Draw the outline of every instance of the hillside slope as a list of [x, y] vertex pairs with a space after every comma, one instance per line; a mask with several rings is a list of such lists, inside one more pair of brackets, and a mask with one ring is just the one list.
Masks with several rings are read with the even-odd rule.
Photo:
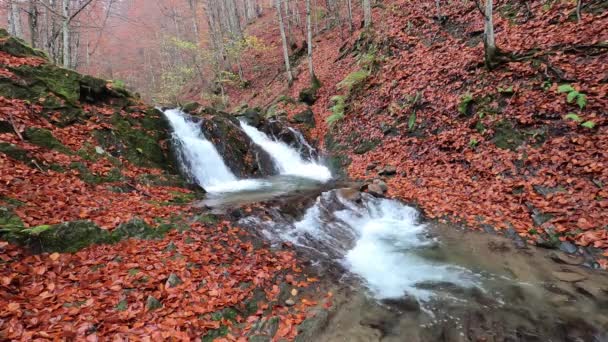
[[[563, 240], [589, 247], [598, 257], [608, 246], [607, 137], [608, 97], [608, 9], [603, 1], [590, 1], [583, 6], [581, 22], [576, 19], [574, 2], [537, 1], [497, 4], [494, 17], [498, 48], [521, 57], [489, 72], [483, 64], [483, 18], [472, 2], [441, 3], [442, 19], [437, 20], [435, 1], [389, 1], [374, 8], [375, 28], [368, 32], [359, 30], [345, 36], [339, 29], [324, 31], [315, 38], [315, 67], [322, 84], [313, 107], [317, 124], [310, 134], [323, 141], [333, 163], [346, 168], [349, 176], [358, 179], [375, 179], [386, 165], [396, 168], [394, 177], [379, 176], [388, 181], [391, 195], [419, 205], [429, 217], [464, 223], [470, 227], [519, 235], [529, 242], [555, 248]], [[298, 93], [309, 84], [305, 58], [295, 68], [298, 76], [293, 87], [286, 89], [284, 76], [274, 68], [256, 74], [254, 83], [264, 86], [250, 89], [233, 89], [230, 93], [231, 104], [245, 103], [268, 106], [277, 93], [298, 98]], [[249, 29], [250, 34], [260, 33], [267, 44], [278, 47], [278, 31], [254, 24]], [[306, 104], [286, 104], [282, 109], [290, 116], [302, 111]], [[279, 68], [278, 54], [254, 56], [256, 61], [275, 60]], [[606, 268], [606, 260], [600, 259], [601, 267]], [[267, 26], [272, 18], [263, 19]]]

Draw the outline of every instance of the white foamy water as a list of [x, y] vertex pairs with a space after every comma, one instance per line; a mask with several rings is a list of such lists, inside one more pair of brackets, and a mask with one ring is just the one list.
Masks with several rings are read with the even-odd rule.
[[[280, 233], [281, 238], [300, 246], [313, 249], [331, 257], [337, 258], [348, 270], [362, 278], [372, 294], [378, 299], [399, 298], [409, 294], [421, 301], [426, 301], [432, 298], [433, 294], [431, 290], [419, 288], [418, 284], [441, 283], [450, 283], [465, 287], [477, 286], [477, 276], [463, 267], [435, 262], [420, 255], [425, 249], [436, 248], [438, 241], [427, 235], [427, 227], [418, 221], [418, 213], [415, 209], [390, 199], [378, 199], [364, 194], [362, 205], [354, 203], [325, 192], [313, 207], [309, 208], [303, 219], [294, 225], [294, 229]], [[350, 240], [350, 244], [344, 242]]]
[[177, 109], [171, 109], [164, 112], [173, 129], [173, 137], [179, 146], [181, 167], [202, 187], [208, 192], [214, 193], [221, 192], [232, 192], [255, 189], [265, 185], [264, 181], [251, 179], [239, 180], [225, 164], [222, 158], [213, 144], [205, 138], [201, 131], [200, 122], [196, 122]]
[[304, 160], [299, 152], [283, 142], [272, 139], [265, 134], [254, 127], [249, 125], [241, 121], [241, 126], [244, 131], [251, 139], [271, 156], [280, 174], [285, 175], [297, 176], [305, 178], [314, 179], [323, 182], [329, 181], [332, 177], [330, 170], [325, 166], [315, 161], [310, 161]]

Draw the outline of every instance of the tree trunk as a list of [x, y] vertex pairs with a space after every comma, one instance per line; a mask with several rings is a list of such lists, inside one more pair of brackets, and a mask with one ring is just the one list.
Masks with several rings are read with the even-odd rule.
[[293, 78], [290, 66], [289, 55], [289, 50], [284, 28], [282, 15], [281, 10], [281, 3], [280, 5], [281, 0], [275, 0], [275, 5], [277, 12], [278, 16], [279, 26], [282, 42], [284, 59], [287, 77], [288, 85], [291, 86], [293, 82]]
[[369, 0], [363, 0], [362, 3], [364, 15], [364, 28], [368, 28], [372, 26], [372, 18], [371, 5], [371, 1]]
[[576, 12], [577, 20], [578, 21], [580, 22], [581, 18], [581, 14], [582, 0], [577, 0]]
[[485, 5], [484, 20], [485, 24], [484, 31], [484, 42], [485, 64], [488, 69], [493, 69], [495, 65], [495, 61], [497, 52], [497, 48], [495, 42], [494, 30], [493, 21], [493, 0], [486, 0]]
[[347, 0], [347, 5], [349, 24], [349, 28], [350, 32], [353, 32], [354, 28], [353, 24], [352, 5], [352, 0]]
[[437, 20], [441, 22], [443, 19], [443, 14], [442, 16], [441, 11], [440, 0], [436, 0], [437, 19]]
[[306, 18], [307, 40], [307, 52], [309, 71], [311, 83], [311, 86], [318, 88], [319, 82], [314, 72], [313, 61], [313, 49], [311, 17], [311, 9], [310, 0], [306, 0]]
[[191, 13], [192, 13], [192, 18], [193, 30], [196, 37], [196, 43], [198, 44], [200, 37], [199, 26], [197, 13], [196, 0], [188, 0], [189, 5]]
[[17, 1], [14, 0], [10, 1], [9, 26], [9, 30], [11, 34], [19, 38], [23, 38], [23, 31], [21, 22], [20, 9]]
[[38, 8], [35, 0], [29, 0], [29, 10], [28, 15], [30, 35], [30, 45], [34, 48], [36, 48], [38, 40]]
[[63, 65], [66, 69], [70, 67], [70, 40], [69, 17], [69, 0], [63, 0], [62, 9], [63, 20], [62, 22], [63, 44]]

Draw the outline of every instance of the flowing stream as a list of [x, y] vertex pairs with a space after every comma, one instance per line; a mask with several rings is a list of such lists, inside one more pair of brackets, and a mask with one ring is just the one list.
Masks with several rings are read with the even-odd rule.
[[[345, 328], [330, 330], [316, 340], [322, 341], [347, 340], [401, 340], [402, 335], [412, 336], [412, 341], [516, 340], [521, 341], [603, 341], [608, 339], [604, 329], [598, 327], [608, 325], [608, 301], [598, 303], [593, 288], [608, 290], [606, 275], [588, 274], [570, 265], [556, 264], [542, 251], [519, 252], [508, 239], [494, 235], [464, 233], [457, 228], [424, 221], [416, 209], [395, 200], [377, 198], [353, 189], [331, 189], [332, 174], [314, 155], [313, 150], [301, 135], [296, 135], [305, 151], [301, 151], [243, 122], [241, 128], [253, 142], [269, 154], [278, 174], [261, 179], [239, 179], [229, 169], [213, 144], [202, 135], [200, 123], [178, 110], [166, 110], [166, 115], [174, 131], [173, 135], [183, 170], [208, 192], [204, 205], [213, 208], [236, 208], [245, 203], [270, 201], [265, 213], [242, 217], [239, 222], [242, 226], [257, 232], [278, 246], [288, 241], [323, 274], [324, 270], [331, 274], [338, 268], [343, 275], [333, 282], [341, 285], [345, 280], [356, 292], [343, 294], [341, 308], [335, 315], [336, 324]], [[582, 276], [575, 282], [561, 280], [572, 276], [569, 272]]]

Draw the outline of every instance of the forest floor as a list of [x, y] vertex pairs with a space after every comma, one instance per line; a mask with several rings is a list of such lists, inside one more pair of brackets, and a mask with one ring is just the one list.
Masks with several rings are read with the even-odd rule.
[[[454, 2], [442, 5], [442, 20], [437, 20], [434, 2], [392, 1], [374, 8], [374, 28], [370, 33], [359, 29], [352, 33], [337, 28], [321, 31], [314, 40], [315, 72], [322, 84], [312, 109], [318, 125], [309, 133], [324, 145], [328, 154], [339, 157], [352, 179], [374, 179], [386, 165], [396, 167], [396, 176], [384, 177], [390, 188], [390, 195], [418, 205], [428, 217], [465, 224], [469, 227], [489, 231], [515, 231], [530, 243], [546, 246], [559, 245], [560, 241], [571, 241], [608, 257], [608, 168], [608, 111], [608, 53], [605, 45], [608, 38], [608, 9], [603, 1], [591, 1], [583, 7], [581, 21], [576, 20], [574, 2], [535, 1], [498, 5], [494, 12], [497, 46], [505, 52], [529, 56], [517, 62], [506, 63], [489, 72], [483, 65], [483, 18], [472, 3]], [[297, 98], [300, 91], [310, 85], [305, 54], [294, 67], [295, 84], [287, 89], [278, 33], [272, 12], [266, 15], [248, 27], [248, 33], [261, 39], [270, 49], [247, 56], [246, 76], [253, 84], [245, 89], [233, 88], [228, 91], [230, 103], [236, 107], [243, 104], [266, 107], [280, 94]], [[326, 122], [333, 114], [336, 94], [343, 97], [346, 109], [344, 117], [331, 125]], [[300, 104], [286, 104], [283, 109], [291, 116], [307, 106]], [[365, 75], [352, 85], [356, 73]], [[608, 263], [600, 257], [599, 264], [605, 269]], [[356, 12], [355, 23], [362, 19]]]

